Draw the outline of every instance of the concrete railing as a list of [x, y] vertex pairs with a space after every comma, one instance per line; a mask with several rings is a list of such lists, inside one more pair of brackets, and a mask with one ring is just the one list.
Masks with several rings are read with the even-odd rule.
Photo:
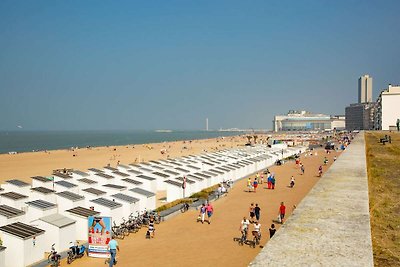
[[369, 211], [368, 185], [364, 133], [359, 133], [348, 148], [329, 169], [311, 191], [298, 206], [291, 216], [282, 227], [263, 249], [249, 266], [359, 266], [367, 267], [373, 265], [373, 259]]

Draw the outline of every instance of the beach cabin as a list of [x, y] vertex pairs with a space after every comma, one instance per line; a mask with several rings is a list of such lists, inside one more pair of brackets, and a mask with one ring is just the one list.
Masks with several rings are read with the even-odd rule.
[[92, 205], [91, 200], [96, 199], [100, 197], [105, 197], [107, 194], [107, 192], [98, 189], [92, 188], [86, 188], [81, 191], [81, 193], [85, 198], [85, 206], [87, 207], [91, 207]]
[[143, 182], [140, 181], [136, 179], [137, 180], [129, 178], [123, 178], [125, 179], [121, 179], [121, 183], [123, 186], [130, 187], [141, 187], [142, 189], [143, 185]]
[[98, 173], [94, 175], [94, 180], [98, 181], [99, 185], [107, 184], [112, 183], [114, 183], [116, 179], [115, 178], [114, 176], [104, 173]]
[[87, 173], [89, 174], [89, 177], [91, 177], [96, 174], [99, 173], [104, 173], [104, 171], [99, 169], [93, 168], [89, 168]]
[[54, 183], [55, 189], [53, 189], [57, 192], [63, 191], [67, 190], [71, 192], [78, 193], [79, 191], [79, 189], [77, 185], [64, 180], [61, 180]]
[[211, 185], [211, 180], [213, 175], [217, 175], [212, 173], [207, 174], [206, 172], [196, 172], [198, 173], [194, 173], [194, 175], [204, 179], [203, 184], [204, 186], [205, 184], [204, 188], [210, 187]]
[[155, 192], [157, 191], [157, 179], [153, 177], [146, 175], [138, 175], [137, 177], [136, 175], [136, 180], [137, 180], [143, 183], [144, 184], [140, 186], [136, 186], [148, 191]]
[[202, 177], [198, 176], [194, 174], [190, 174], [186, 176], [186, 177], [192, 180], [196, 181], [194, 192], [198, 192], [207, 187], [207, 180]]
[[24, 202], [28, 200], [28, 196], [27, 195], [23, 195], [15, 192], [6, 192], [8, 193], [4, 193], [0, 194], [0, 203], [6, 205], [19, 209], [23, 209], [26, 208], [26, 203]]
[[43, 259], [44, 251], [48, 251], [51, 249], [45, 246], [45, 238], [44, 236], [45, 230], [25, 224], [20, 222], [10, 224], [0, 227], [0, 231], [2, 232], [2, 237], [3, 245], [7, 247], [7, 252], [9, 252], [5, 254], [5, 262], [4, 267], [23, 267], [28, 266]]
[[3, 184], [3, 185], [4, 192], [15, 192], [24, 195], [29, 195], [30, 192], [31, 184], [25, 182], [17, 179], [13, 179], [11, 180], [7, 180], [5, 184]]
[[91, 179], [85, 178], [83, 178], [78, 180], [77, 179], [76, 183], [78, 186], [78, 190], [80, 195], [82, 191], [82, 190], [89, 187], [97, 188], [100, 187], [100, 186], [97, 181]]
[[80, 171], [81, 170], [73, 170], [71, 174], [72, 178], [72, 183], [77, 183], [78, 180], [90, 177], [90, 175], [88, 173]]
[[143, 211], [146, 209], [147, 210], [154, 210], [156, 207], [156, 194], [152, 192], [136, 187], [136, 188], [129, 189], [126, 194], [127, 194], [139, 199], [140, 201], [140, 210]]
[[27, 206], [26, 217], [26, 221], [29, 223], [38, 219], [45, 216], [51, 215], [57, 213], [57, 205], [43, 200], [36, 200], [32, 201], [26, 202]]
[[119, 193], [122, 193], [128, 189], [126, 188], [128, 187], [114, 184], [105, 184], [101, 187], [107, 192], [108, 192], [108, 195]]
[[113, 172], [118, 171], [118, 169], [110, 166], [107, 166], [103, 167], [104, 174], [105, 173], [111, 175], [112, 175]]
[[50, 248], [53, 243], [59, 252], [67, 250], [70, 246], [70, 242], [76, 242], [76, 221], [70, 218], [60, 214], [53, 214], [48, 216], [43, 217], [33, 223], [38, 227], [42, 229], [46, 229], [44, 236], [44, 242], [46, 248]]
[[107, 199], [103, 198], [96, 198], [98, 199], [91, 200], [92, 205], [94, 209], [100, 211], [102, 217], [103, 216], [107, 216], [112, 217], [112, 221], [117, 225], [121, 224], [123, 222], [122, 217], [124, 217], [124, 213], [123, 206], [121, 203]]
[[5, 259], [6, 247], [0, 246], [0, 266], [5, 266]]
[[89, 209], [82, 207], [79, 206], [65, 211], [64, 215], [76, 221], [75, 234], [72, 236], [74, 236], [76, 240], [80, 240], [87, 241], [88, 239], [88, 217], [92, 216], [96, 216], [100, 215], [100, 212]]
[[1, 226], [9, 224], [20, 221], [24, 221], [25, 219], [25, 212], [19, 209], [17, 209], [7, 205], [0, 205], [0, 226]]
[[73, 180], [71, 175], [59, 172], [55, 172], [53, 173], [54, 181], [54, 182], [63, 181], [68, 181], [72, 182]]
[[65, 211], [79, 206], [85, 206], [85, 199], [83, 195], [79, 195], [68, 191], [62, 191], [64, 192], [60, 192], [56, 193], [56, 202], [58, 205], [58, 212], [65, 215]]
[[[196, 189], [196, 182], [193, 180], [186, 177], [186, 183], [184, 193], [184, 197], [188, 197], [197, 192]], [[176, 180], [181, 183], [181, 188], [183, 185], [184, 177], [182, 176], [179, 177], [174, 180]]]
[[166, 185], [166, 200], [167, 202], [171, 202], [177, 199], [183, 198], [183, 192], [182, 183], [175, 180], [167, 180], [165, 181]]
[[48, 178], [41, 176], [33, 176], [35, 177], [31, 177], [32, 181], [32, 187], [43, 187], [54, 190], [53, 177], [49, 178]]
[[116, 193], [118, 194], [111, 195], [112, 198], [119, 202], [123, 205], [123, 217], [127, 220], [132, 213], [133, 213], [135, 216], [137, 212], [140, 212], [140, 207], [139, 202], [140, 200], [131, 196], [124, 194], [120, 193]]
[[157, 191], [167, 190], [166, 189], [166, 184], [163, 182], [167, 179], [170, 179], [170, 175], [163, 173], [159, 172], [155, 171], [157, 172], [153, 172], [151, 175], [156, 178], [157, 186]]
[[29, 198], [30, 200], [34, 200], [38, 199], [45, 200], [51, 202], [56, 202], [56, 200], [55, 191], [44, 187], [33, 187], [35, 188], [31, 188], [31, 193], [29, 194]]
[[127, 170], [127, 174], [128, 173], [132, 176], [133, 175], [134, 176], [143, 175], [143, 173], [137, 170], [132, 169], [128, 169], [130, 170]]
[[117, 164], [117, 169], [122, 172], [125, 172], [131, 169], [131, 167], [127, 165], [119, 164], [118, 166]]

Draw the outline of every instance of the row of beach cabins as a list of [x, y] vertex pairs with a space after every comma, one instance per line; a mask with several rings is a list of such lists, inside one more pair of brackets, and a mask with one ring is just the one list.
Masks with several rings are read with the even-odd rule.
[[[35, 176], [30, 184], [17, 179], [9, 180], [0, 187], [0, 237], [4, 244], [0, 248], [0, 266], [11, 267], [21, 267], [30, 265], [43, 259], [46, 251], [50, 251], [51, 246], [54, 242], [58, 251], [68, 250], [71, 241], [88, 239], [88, 216], [110, 216], [114, 222], [118, 225], [132, 213], [136, 214], [145, 210], [154, 210], [156, 206], [156, 192], [165, 190], [167, 203], [182, 198], [183, 194], [187, 197], [208, 187], [229, 180], [235, 181], [273, 165], [276, 160], [291, 156], [305, 150], [305, 147], [288, 147], [284, 144], [279, 144], [271, 147], [260, 145], [189, 156], [174, 159], [151, 161], [139, 164], [121, 165], [114, 167], [107, 166], [101, 169], [90, 168], [85, 172], [77, 170], [65, 173], [57, 172], [50, 177]], [[184, 177], [186, 177], [186, 187], [184, 192], [182, 186]]]

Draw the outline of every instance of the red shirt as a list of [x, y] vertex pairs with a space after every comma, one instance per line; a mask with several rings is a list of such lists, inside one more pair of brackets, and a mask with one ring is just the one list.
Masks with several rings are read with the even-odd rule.
[[281, 205], [280, 208], [280, 214], [285, 214], [285, 208], [287, 208], [283, 205]]

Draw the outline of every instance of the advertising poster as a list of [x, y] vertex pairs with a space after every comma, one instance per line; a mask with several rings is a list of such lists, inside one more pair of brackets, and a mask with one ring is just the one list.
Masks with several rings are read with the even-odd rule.
[[88, 251], [88, 255], [92, 257], [96, 257], [105, 258], [109, 257], [108, 244], [111, 239], [111, 235], [112, 233], [111, 228], [112, 224], [111, 217], [94, 216], [90, 216], [88, 219], [88, 227], [89, 231], [88, 236], [88, 244], [89, 242]]

